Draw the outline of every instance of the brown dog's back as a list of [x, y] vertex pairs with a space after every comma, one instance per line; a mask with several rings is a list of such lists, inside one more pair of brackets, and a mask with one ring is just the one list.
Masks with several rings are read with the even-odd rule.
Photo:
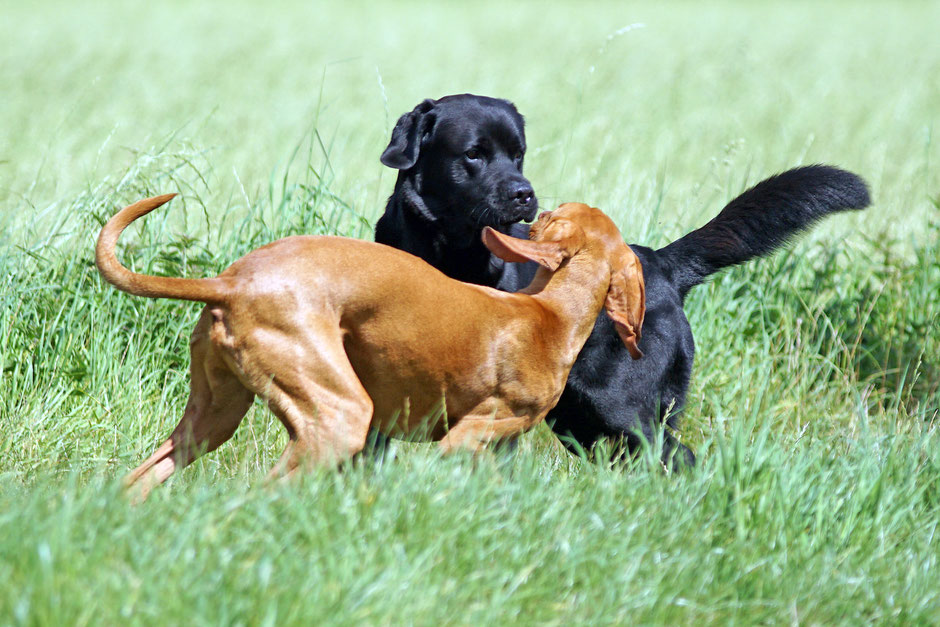
[[[234, 352], [289, 351], [305, 336], [323, 337], [341, 332], [343, 348], [361, 383], [375, 404], [374, 426], [386, 432], [412, 431], [427, 415], [444, 409], [455, 417], [476, 411], [476, 398], [515, 398], [504, 386], [527, 390], [518, 411], [546, 404], [558, 384], [559, 373], [501, 358], [496, 352], [507, 349], [515, 356], [526, 353], [518, 345], [546, 341], [530, 331], [537, 326], [551, 336], [552, 317], [522, 296], [453, 281], [427, 264], [406, 253], [375, 243], [324, 236], [297, 236], [278, 241], [246, 255], [221, 274], [240, 296], [229, 303], [209, 307], [214, 317], [213, 342], [231, 354], [237, 371], [242, 370]], [[251, 390], [264, 383], [253, 381], [249, 372], [237, 372]], [[443, 422], [426, 435], [436, 439], [442, 436]], [[532, 317], [521, 313], [519, 307], [531, 309]]]

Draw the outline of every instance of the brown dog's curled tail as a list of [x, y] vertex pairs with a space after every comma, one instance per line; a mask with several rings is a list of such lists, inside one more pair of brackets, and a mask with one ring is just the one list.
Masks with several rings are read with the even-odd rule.
[[98, 238], [96, 249], [96, 264], [102, 277], [117, 288], [134, 295], [156, 298], [173, 298], [215, 304], [222, 304], [228, 291], [225, 280], [221, 278], [195, 279], [150, 276], [133, 272], [122, 265], [116, 256], [115, 249], [118, 238], [125, 228], [135, 220], [147, 214], [171, 200], [177, 194], [167, 194], [138, 201], [122, 209], [105, 224]]

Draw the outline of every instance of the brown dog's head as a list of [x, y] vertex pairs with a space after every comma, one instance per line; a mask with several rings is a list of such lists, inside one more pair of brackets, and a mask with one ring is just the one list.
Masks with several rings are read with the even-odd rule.
[[645, 310], [645, 284], [640, 260], [624, 242], [616, 226], [602, 211], [581, 203], [565, 203], [554, 211], [543, 212], [531, 227], [529, 240], [514, 238], [489, 228], [483, 230], [483, 242], [492, 253], [508, 262], [533, 261], [552, 272], [581, 251], [593, 252], [593, 264], [607, 260], [610, 271], [610, 282], [604, 306], [614, 322], [618, 333], [633, 358], [638, 360], [643, 354], [638, 347]]

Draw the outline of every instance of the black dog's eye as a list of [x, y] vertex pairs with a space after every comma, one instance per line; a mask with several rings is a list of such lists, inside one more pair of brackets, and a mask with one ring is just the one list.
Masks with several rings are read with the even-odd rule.
[[517, 151], [513, 156], [513, 160], [518, 162], [522, 160], [523, 156], [523, 152], [521, 151]]
[[468, 159], [473, 160], [477, 160], [483, 157], [481, 153], [477, 148], [473, 148], [467, 151], [466, 151], [465, 155]]

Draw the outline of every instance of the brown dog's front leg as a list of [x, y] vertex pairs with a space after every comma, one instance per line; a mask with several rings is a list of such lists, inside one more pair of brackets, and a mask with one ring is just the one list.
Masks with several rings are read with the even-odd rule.
[[511, 417], [496, 419], [489, 415], [479, 416], [470, 415], [461, 419], [438, 443], [443, 452], [450, 453], [458, 449], [477, 451], [492, 443], [513, 439], [532, 426], [533, 421], [525, 417]]

